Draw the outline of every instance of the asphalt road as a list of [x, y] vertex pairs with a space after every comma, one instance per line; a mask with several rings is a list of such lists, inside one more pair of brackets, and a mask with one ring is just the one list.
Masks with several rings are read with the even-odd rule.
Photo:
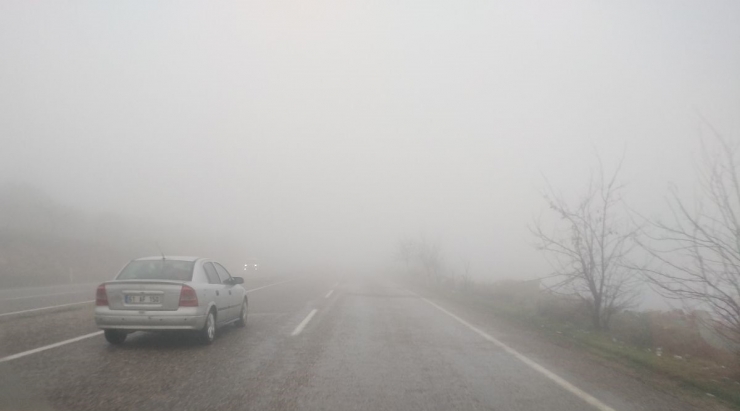
[[[6, 299], [13, 293], [0, 294], [0, 338], [0, 410], [460, 410], [687, 410], [694, 409], [669, 393], [652, 388], [633, 377], [558, 349], [523, 332], [499, 327], [486, 319], [441, 301], [421, 296], [386, 279], [329, 277], [323, 278], [298, 278], [275, 285], [251, 283], [249, 324], [246, 329], [222, 328], [214, 345], [202, 346], [191, 335], [142, 333], [132, 334], [123, 346], [109, 346], [94, 326], [91, 303], [13, 314], [9, 312], [45, 307], [54, 302], [37, 296], [77, 290], [41, 289], [19, 292], [16, 297], [35, 295], [35, 304]], [[31, 350], [83, 336], [87, 337], [36, 352]], [[77, 302], [91, 298], [94, 288], [77, 296]]]
[[76, 284], [72, 285], [67, 285], [48, 287], [0, 289], [0, 319], [4, 314], [27, 310], [36, 310], [60, 305], [76, 303], [87, 300], [93, 300], [95, 291], [97, 284]]

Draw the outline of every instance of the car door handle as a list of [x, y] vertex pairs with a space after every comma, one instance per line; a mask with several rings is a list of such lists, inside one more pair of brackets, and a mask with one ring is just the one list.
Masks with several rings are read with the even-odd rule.
[[219, 296], [219, 291], [216, 291], [216, 295]]
[[232, 293], [230, 289], [229, 291], [229, 295], [232, 295]]

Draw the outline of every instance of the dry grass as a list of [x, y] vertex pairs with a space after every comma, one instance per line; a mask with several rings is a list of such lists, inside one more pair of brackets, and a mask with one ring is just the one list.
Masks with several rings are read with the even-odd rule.
[[[666, 376], [688, 390], [704, 396], [708, 394], [724, 401], [734, 408], [740, 409], [740, 362], [732, 353], [712, 348], [692, 330], [682, 329], [674, 323], [666, 322], [659, 316], [657, 320], [665, 322], [658, 326], [648, 320], [652, 314], [628, 314], [627, 320], [615, 322], [615, 329], [610, 332], [595, 332], [587, 328], [587, 318], [572, 304], [553, 301], [544, 304], [534, 304], [515, 299], [500, 298], [492, 299], [480, 294], [475, 294], [464, 299], [467, 304], [472, 303], [492, 311], [499, 316], [539, 331], [551, 339], [563, 341], [604, 358], [630, 366], [648, 370]], [[641, 321], [633, 321], [636, 315]]]

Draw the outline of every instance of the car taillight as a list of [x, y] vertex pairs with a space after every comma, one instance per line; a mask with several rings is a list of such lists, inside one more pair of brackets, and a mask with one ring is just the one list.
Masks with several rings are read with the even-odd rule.
[[186, 285], [183, 285], [181, 290], [179, 302], [179, 306], [184, 307], [198, 307], [198, 300], [196, 292], [194, 289]]
[[100, 284], [102, 285], [99, 285], [96, 291], [96, 306], [108, 306], [108, 302], [107, 293], [106, 289], [105, 284]]

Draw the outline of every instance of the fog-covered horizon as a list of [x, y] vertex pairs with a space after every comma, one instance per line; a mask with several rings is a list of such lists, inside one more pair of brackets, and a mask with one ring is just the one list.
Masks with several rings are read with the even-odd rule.
[[403, 3], [304, 3], [281, 1], [264, 3], [122, 2], [5, 2], [0, 5], [0, 184], [25, 184], [42, 190], [57, 202], [94, 214], [102, 213], [223, 234], [245, 257], [281, 261], [288, 266], [384, 267], [401, 239], [424, 237], [439, 244], [449, 262], [470, 261], [473, 276], [480, 279], [538, 278], [551, 270], [533, 246], [527, 225], [547, 208], [541, 197], [545, 177], [567, 196], [577, 197], [601, 156], [606, 170], [613, 170], [624, 154], [625, 201], [647, 215], [661, 215], [669, 183], [689, 196], [694, 192], [696, 154], [709, 122], [728, 137], [740, 137], [740, 5], [735, 2], [622, 2], [614, 5], [574, 2]]

